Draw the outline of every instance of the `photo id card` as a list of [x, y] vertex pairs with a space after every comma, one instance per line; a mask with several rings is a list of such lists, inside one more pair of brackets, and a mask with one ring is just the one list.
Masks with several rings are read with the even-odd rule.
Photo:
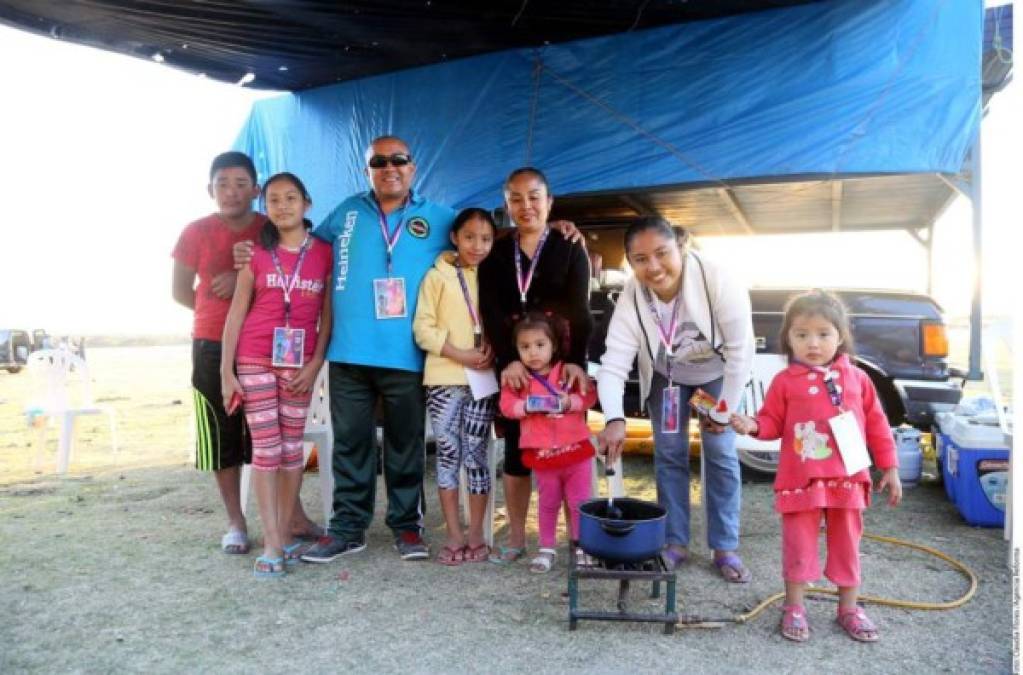
[[273, 333], [273, 340], [272, 363], [273, 367], [294, 368], [301, 368], [304, 364], [305, 330], [285, 327], [275, 327]]
[[407, 316], [406, 291], [404, 278], [379, 278], [373, 281], [373, 289], [376, 319], [403, 318]]
[[681, 396], [680, 387], [676, 386], [664, 387], [662, 394], [661, 411], [661, 433], [679, 433], [681, 426]]
[[828, 420], [837, 446], [849, 476], [871, 466], [871, 462], [863, 434], [855, 417], [851, 412], [847, 411]]
[[551, 395], [528, 395], [526, 401], [525, 409], [527, 413], [558, 413], [562, 412], [558, 397]]

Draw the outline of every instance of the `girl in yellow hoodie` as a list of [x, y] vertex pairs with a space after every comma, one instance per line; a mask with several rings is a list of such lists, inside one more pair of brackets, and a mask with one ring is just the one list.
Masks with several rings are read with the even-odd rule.
[[[437, 479], [439, 498], [447, 528], [447, 539], [438, 556], [438, 562], [448, 565], [487, 561], [490, 551], [483, 538], [483, 521], [491, 488], [487, 457], [487, 448], [496, 405], [496, 395], [476, 400], [468, 384], [466, 369], [484, 370], [492, 366], [492, 352], [483, 335], [478, 302], [478, 266], [491, 250], [497, 227], [488, 211], [478, 208], [466, 208], [454, 220], [450, 236], [456, 250], [441, 253], [421, 283], [413, 328], [416, 342], [426, 353], [424, 376], [428, 409], [436, 441]], [[459, 470], [463, 465], [467, 471], [470, 517], [468, 534], [463, 536], [458, 511]]]

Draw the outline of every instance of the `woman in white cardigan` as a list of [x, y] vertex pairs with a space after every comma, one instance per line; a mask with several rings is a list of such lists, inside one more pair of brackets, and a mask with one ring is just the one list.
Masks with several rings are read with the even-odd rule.
[[[749, 291], [733, 279], [727, 270], [686, 249], [686, 231], [654, 216], [635, 222], [625, 233], [626, 255], [633, 272], [615, 305], [597, 378], [599, 398], [607, 423], [597, 440], [612, 462], [622, 453], [626, 432], [623, 405], [624, 384], [637, 357], [641, 400], [649, 412], [655, 436], [655, 472], [659, 503], [667, 510], [666, 546], [661, 557], [670, 570], [688, 559], [690, 507], [688, 422], [690, 397], [699, 388], [723, 401], [729, 412], [736, 411], [751, 370], [754, 347]], [[700, 416], [708, 545], [714, 552], [714, 564], [727, 581], [747, 582], [751, 575], [737, 554], [741, 482], [734, 433], [727, 425], [727, 413], [720, 425], [707, 416]]]

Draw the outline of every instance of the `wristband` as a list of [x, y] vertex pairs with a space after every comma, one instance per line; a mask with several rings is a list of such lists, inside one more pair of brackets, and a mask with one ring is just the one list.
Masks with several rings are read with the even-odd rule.
[[621, 422], [626, 423], [626, 419], [623, 417], [615, 417], [617, 418], [613, 418], [605, 420], [605, 428], [611, 423], [620, 421]]

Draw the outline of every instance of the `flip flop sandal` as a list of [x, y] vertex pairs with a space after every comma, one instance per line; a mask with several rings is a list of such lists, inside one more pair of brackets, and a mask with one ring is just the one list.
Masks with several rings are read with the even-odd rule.
[[298, 566], [300, 562], [300, 555], [304, 552], [302, 548], [305, 544], [301, 541], [295, 541], [290, 545], [283, 547], [283, 555], [284, 563], [288, 568]]
[[437, 562], [443, 565], [450, 566], [457, 566], [462, 564], [465, 559], [465, 547], [452, 548], [448, 546], [443, 546], [437, 557]]
[[534, 557], [530, 563], [529, 571], [532, 573], [543, 574], [550, 572], [556, 557], [556, 549], [550, 548], [539, 548], [538, 555]]
[[667, 571], [674, 571], [687, 562], [689, 557], [688, 553], [671, 547], [665, 547], [660, 554], [661, 560]]
[[509, 565], [524, 557], [526, 551], [525, 547], [499, 546], [496, 553], [490, 554], [489, 561], [492, 563], [502, 565]]
[[247, 534], [243, 531], [236, 529], [231, 529], [222, 537], [221, 544], [221, 549], [225, 554], [240, 555], [248, 554], [250, 550], [250, 546]]
[[285, 572], [284, 561], [284, 557], [270, 558], [263, 556], [259, 556], [254, 563], [253, 572], [255, 578], [278, 578], [283, 576]]
[[854, 608], [839, 609], [836, 619], [838, 623], [852, 639], [862, 642], [875, 642], [879, 640], [879, 634], [876, 626], [867, 616], [862, 608], [858, 606]]
[[783, 613], [780, 627], [782, 636], [787, 639], [798, 642], [806, 642], [809, 638], [809, 626], [805, 609], [802, 605], [785, 605], [782, 607]]
[[751, 573], [744, 565], [741, 559], [736, 554], [729, 554], [720, 558], [714, 559], [714, 564], [724, 579], [731, 583], [748, 583], [751, 578]]
[[490, 558], [491, 550], [489, 546], [485, 543], [483, 543], [476, 547], [466, 546], [464, 550], [464, 561], [468, 563], [478, 563], [485, 562]]

